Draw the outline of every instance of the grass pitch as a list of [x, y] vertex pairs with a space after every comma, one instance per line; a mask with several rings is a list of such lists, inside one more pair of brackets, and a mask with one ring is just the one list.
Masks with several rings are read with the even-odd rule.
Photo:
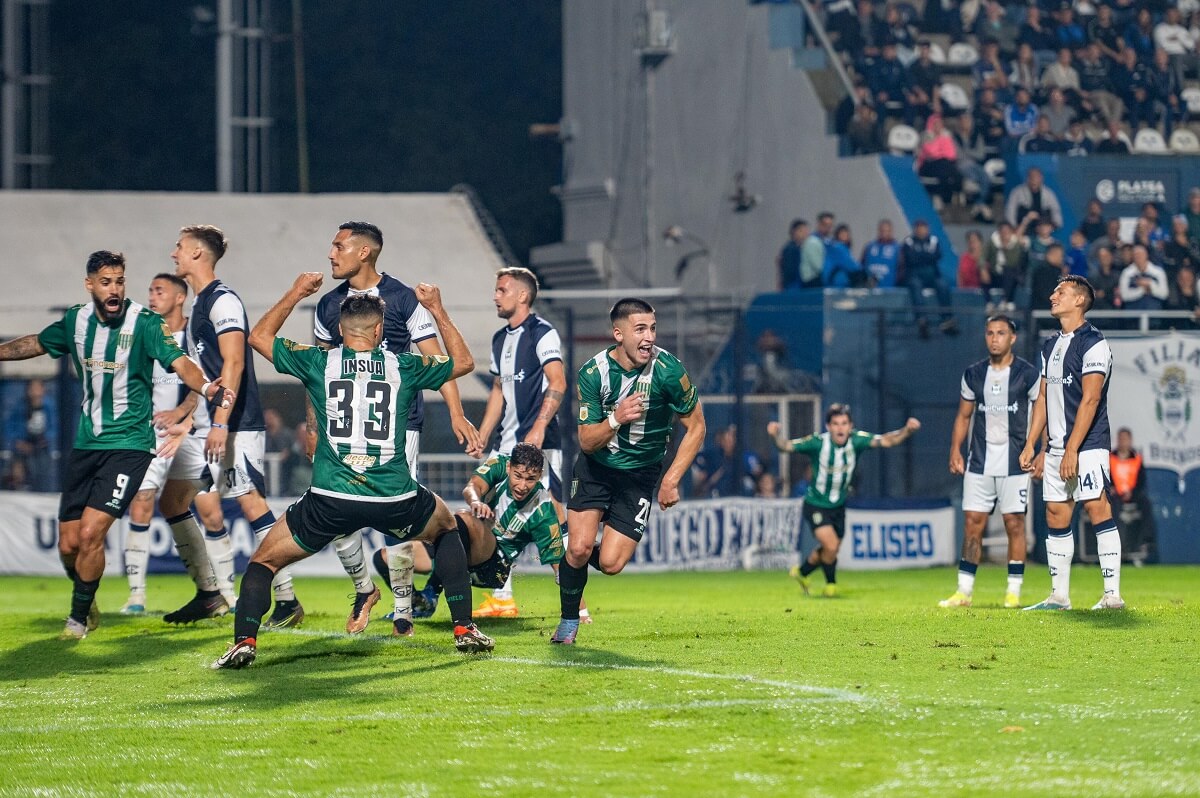
[[[157, 617], [128, 618], [115, 614], [124, 599], [124, 579], [107, 578], [100, 592], [103, 626], [79, 644], [57, 641], [70, 592], [66, 579], [0, 578], [0, 796], [222, 795], [539, 796], [753, 795], [958, 796], [1200, 795], [1200, 568], [1125, 569], [1123, 592], [1132, 609], [1125, 612], [1024, 613], [999, 609], [1004, 590], [1003, 567], [982, 567], [973, 609], [939, 610], [936, 601], [954, 591], [953, 570], [843, 574], [839, 599], [806, 598], [782, 573], [747, 573], [592, 576], [587, 591], [597, 622], [583, 628], [574, 649], [547, 643], [557, 617], [557, 592], [548, 576], [518, 577], [521, 618], [480, 624], [498, 640], [494, 657], [469, 657], [454, 652], [444, 607], [409, 640], [390, 639], [383, 601], [364, 636], [343, 635], [350, 586], [346, 580], [298, 580], [298, 593], [310, 614], [302, 630], [262, 634], [257, 664], [240, 673], [207, 670], [232, 637], [230, 619], [171, 629]], [[173, 610], [191, 595], [182, 577], [152, 577], [150, 607]], [[1094, 567], [1076, 569], [1072, 587], [1077, 606], [1090, 606], [1100, 594], [1100, 575]], [[1023, 597], [1032, 603], [1049, 592], [1044, 566], [1031, 566]]]

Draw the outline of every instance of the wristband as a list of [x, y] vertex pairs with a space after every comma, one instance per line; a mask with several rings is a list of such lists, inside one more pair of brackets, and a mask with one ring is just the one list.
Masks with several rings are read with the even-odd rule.
[[207, 393], [212, 384], [211, 381], [206, 381], [202, 386], [199, 393], [207, 399]]
[[615, 411], [608, 415], [608, 422], [610, 426], [614, 431], [619, 429], [621, 425], [617, 419]]
[[228, 430], [229, 428], [227, 424], [225, 424], [214, 422], [210, 422], [210, 426], [211, 428]]

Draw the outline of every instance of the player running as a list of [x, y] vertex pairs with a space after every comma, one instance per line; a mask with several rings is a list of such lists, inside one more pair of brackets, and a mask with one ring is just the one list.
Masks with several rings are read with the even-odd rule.
[[419, 283], [414, 292], [438, 325], [451, 357], [391, 352], [381, 345], [386, 306], [381, 298], [367, 294], [348, 297], [340, 308], [340, 331], [343, 343], [328, 350], [299, 344], [275, 336], [297, 304], [318, 290], [324, 277], [316, 271], [299, 274], [291, 290], [253, 327], [250, 344], [280, 372], [300, 378], [315, 411], [318, 431], [312, 486], [291, 506], [259, 546], [244, 575], [235, 615], [234, 642], [212, 668], [240, 668], [254, 662], [259, 625], [270, 604], [270, 584], [277, 569], [312, 555], [337, 538], [367, 527], [384, 530], [403, 541], [418, 540], [433, 544], [437, 571], [445, 585], [453, 621], [455, 647], [464, 652], [491, 651], [494, 643], [471, 622], [471, 598], [466, 554], [451, 513], [441, 499], [412, 479], [404, 453], [406, 439], [405, 419], [416, 393], [473, 371], [472, 355], [443, 306], [438, 287]]
[[[153, 418], [156, 437], [156, 453], [129, 508], [129, 529], [124, 541], [124, 562], [131, 594], [120, 613], [137, 615], [145, 612], [150, 523], [153, 517], [155, 500], [165, 484], [178, 434], [190, 432], [190, 417], [196, 405], [196, 394], [186, 390], [180, 377], [155, 363], [153, 382]], [[188, 292], [187, 282], [174, 275], [163, 273], [155, 276], [149, 287], [148, 307], [161, 316], [180, 348], [186, 351], [186, 318], [181, 311]], [[196, 496], [195, 505], [205, 529], [205, 545], [228, 535], [217, 491], [207, 491]], [[230, 563], [228, 585], [217, 585], [230, 608], [237, 601], [232, 582], [233, 569]], [[178, 430], [176, 425], [187, 422], [187, 430]], [[209, 552], [210, 559], [219, 552]], [[169, 448], [172, 454], [163, 454]]]
[[1109, 472], [1110, 430], [1107, 409], [1107, 394], [1113, 359], [1104, 335], [1083, 316], [1094, 305], [1095, 291], [1085, 277], [1069, 275], [1062, 277], [1050, 297], [1051, 315], [1060, 321], [1061, 333], [1046, 340], [1041, 351], [1041, 391], [1036, 402], [1020, 464], [1027, 472], [1035, 469], [1034, 448], [1044, 431], [1048, 431], [1048, 449], [1044, 456], [1043, 489], [1049, 533], [1046, 545], [1052, 588], [1051, 596], [1026, 610], [1070, 610], [1070, 566], [1074, 555], [1074, 539], [1070, 527], [1075, 502], [1082, 502], [1097, 536], [1097, 550], [1103, 581], [1103, 594], [1092, 610], [1123, 609], [1125, 604], [1120, 595], [1121, 541], [1106, 493], [1111, 480]]
[[85, 285], [93, 301], [69, 308], [61, 319], [35, 335], [27, 335], [0, 345], [0, 361], [22, 360], [46, 354], [56, 359], [69, 353], [82, 385], [82, 412], [66, 472], [58, 515], [60, 559], [74, 585], [70, 612], [60, 638], [78, 640], [97, 627], [100, 615], [93, 602], [105, 567], [104, 539], [114, 521], [124, 515], [154, 456], [155, 437], [152, 425], [153, 373], [156, 362], [178, 374], [185, 385], [219, 404], [231, 404], [234, 396], [221, 388], [218, 379], [208, 383], [200, 369], [186, 358], [160, 316], [125, 297], [125, 258], [119, 253], [96, 251], [87, 258]]
[[[666, 509], [679, 502], [679, 483], [697, 455], [706, 435], [703, 409], [685, 367], [674, 355], [656, 346], [656, 320], [654, 307], [640, 298], [620, 299], [609, 312], [616, 342], [583, 365], [578, 374], [578, 432], [581, 454], [576, 458], [568, 503], [569, 549], [559, 568], [561, 619], [550, 641], [557, 644], [574, 644], [580, 622], [580, 603], [587, 581], [589, 564], [607, 575], [619, 574], [630, 560], [646, 528], [656, 483], [660, 508]], [[663, 473], [663, 463], [676, 415], [685, 430], [671, 464]], [[596, 545], [602, 526], [608, 530]]]
[[[792, 440], [780, 437], [780, 423], [771, 421], [766, 428], [779, 451], [806, 454], [811, 458], [813, 475], [803, 501], [803, 519], [813, 531], [818, 543], [801, 565], [792, 567], [790, 575], [798, 580], [805, 594], [810, 594], [810, 574], [821, 567], [827, 582], [821, 595], [832, 598], [837, 594], [836, 573], [838, 551], [845, 532], [845, 507], [859, 454], [869, 448], [891, 448], [906, 440], [922, 426], [916, 418], [908, 418], [904, 427], [884, 434], [876, 434], [854, 429], [849, 405], [833, 404], [827, 410], [825, 420], [826, 432]], [[798, 548], [803, 537], [797, 537]]]
[[[968, 367], [962, 376], [959, 409], [953, 426], [949, 468], [952, 474], [963, 475], [964, 538], [959, 566], [957, 591], [938, 603], [943, 608], [971, 606], [976, 572], [981, 558], [982, 540], [989, 515], [998, 508], [1002, 515], [1008, 542], [1008, 582], [1003, 607], [1019, 608], [1025, 561], [1025, 518], [1030, 477], [1022, 469], [1018, 458], [1027, 434], [1030, 404], [1036, 401], [1041, 387], [1037, 368], [1012, 352], [1016, 339], [1016, 325], [1007, 315], [994, 315], [987, 320], [985, 338], [989, 356]], [[966, 461], [961, 451], [970, 429]]]

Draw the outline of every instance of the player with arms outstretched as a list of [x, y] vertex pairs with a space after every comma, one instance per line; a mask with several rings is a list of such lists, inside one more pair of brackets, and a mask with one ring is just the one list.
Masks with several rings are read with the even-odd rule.
[[469, 373], [475, 366], [465, 342], [443, 307], [437, 286], [416, 285], [416, 295], [437, 322], [451, 357], [390, 352], [381, 345], [386, 305], [379, 297], [366, 294], [346, 298], [339, 311], [342, 344], [327, 350], [275, 337], [296, 305], [319, 289], [323, 278], [319, 272], [302, 273], [281, 300], [256, 324], [250, 335], [251, 345], [281, 372], [300, 378], [315, 411], [318, 431], [312, 485], [278, 522], [257, 549], [244, 575], [235, 614], [234, 642], [213, 668], [242, 668], [255, 660], [260, 623], [270, 604], [270, 586], [276, 570], [315, 553], [334, 540], [367, 527], [381, 529], [403, 541], [418, 540], [433, 544], [437, 570], [446, 588], [457, 649], [466, 652], [490, 651], [494, 643], [471, 622], [471, 597], [466, 555], [453, 517], [443, 501], [411, 477], [405, 455], [407, 414], [416, 393]]
[[766, 429], [780, 452], [808, 454], [812, 463], [813, 477], [804, 498], [803, 517], [819, 542], [801, 565], [791, 568], [791, 575], [798, 580], [805, 594], [810, 593], [809, 575], [821, 567], [826, 580], [823, 595], [830, 598], [836, 595], [836, 571], [838, 551], [845, 532], [845, 505], [859, 454], [870, 448], [890, 448], [903, 442], [921, 427], [916, 418], [908, 418], [904, 427], [884, 434], [876, 434], [854, 429], [849, 406], [833, 403], [826, 412], [826, 432], [790, 441], [780, 436], [781, 427], [778, 422], [770, 422]]
[[1095, 293], [1087, 279], [1074, 274], [1062, 277], [1050, 297], [1051, 315], [1059, 321], [1061, 332], [1045, 341], [1041, 354], [1041, 391], [1035, 405], [1025, 446], [1020, 456], [1021, 467], [1030, 472], [1036, 468], [1035, 447], [1045, 430], [1048, 434], [1048, 448], [1044, 456], [1043, 489], [1049, 533], [1046, 548], [1052, 586], [1051, 596], [1026, 610], [1070, 610], [1070, 566], [1074, 555], [1074, 539], [1070, 527], [1075, 502], [1082, 502], [1097, 536], [1097, 549], [1103, 581], [1103, 594], [1092, 610], [1123, 609], [1125, 605], [1120, 593], [1121, 541], [1106, 493], [1111, 481], [1109, 470], [1110, 430], [1107, 409], [1107, 394], [1112, 368], [1112, 354], [1102, 333], [1083, 316], [1094, 305]]
[[[656, 346], [656, 318], [653, 306], [637, 297], [618, 300], [609, 313], [616, 343], [585, 362], [578, 374], [578, 432], [581, 454], [576, 458], [568, 502], [568, 551], [559, 568], [561, 620], [550, 641], [559, 644], [574, 644], [580, 621], [580, 603], [587, 581], [589, 564], [606, 574], [617, 575], [630, 560], [646, 528], [656, 484], [660, 509], [667, 509], [679, 502], [679, 483], [697, 455], [705, 437], [705, 422], [697, 391], [682, 363], [672, 354]], [[673, 460], [663, 473], [663, 464], [676, 416], [685, 430]], [[602, 526], [608, 531], [596, 546]]]

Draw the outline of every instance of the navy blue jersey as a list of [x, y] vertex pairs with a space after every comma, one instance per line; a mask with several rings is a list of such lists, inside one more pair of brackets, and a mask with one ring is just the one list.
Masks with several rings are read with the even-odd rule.
[[[384, 272], [378, 285], [364, 291], [353, 291], [357, 295], [371, 295], [380, 297], [385, 303], [382, 347], [397, 355], [411, 351], [414, 343], [436, 336], [436, 324], [426, 308], [420, 304], [412, 288]], [[314, 321], [314, 334], [317, 342], [329, 347], [341, 345], [343, 341], [339, 325], [341, 303], [352, 293], [348, 281], [344, 281], [319, 299]], [[423, 399], [418, 391], [409, 412], [407, 430], [421, 431], [423, 423]]]
[[[544, 365], [556, 361], [561, 362], [561, 341], [553, 325], [532, 313], [524, 322], [515, 328], [503, 327], [493, 337], [491, 351], [490, 372], [500, 380], [504, 403], [503, 414], [500, 423], [500, 439], [497, 449], [501, 454], [510, 455], [514, 446], [523, 440], [537, 419], [549, 381], [544, 372]], [[557, 414], [546, 427], [542, 449], [561, 449]]]
[[994, 368], [986, 358], [966, 368], [962, 378], [961, 397], [975, 405], [968, 444], [967, 471], [987, 476], [1009, 476], [1023, 473], [1019, 463], [1019, 455], [1025, 444], [1028, 432], [1030, 403], [1037, 399], [1040, 388], [1040, 374], [1034, 366], [1022, 358], [1015, 357], [1010, 365], [1001, 369]]
[[1103, 375], [1104, 381], [1095, 417], [1078, 450], [1111, 449], [1110, 431], [1107, 407], [1107, 395], [1112, 368], [1112, 355], [1103, 334], [1089, 322], [1085, 323], [1071, 333], [1060, 333], [1048, 339], [1043, 345], [1041, 355], [1041, 373], [1046, 382], [1046, 401], [1049, 444], [1052, 449], [1062, 452], [1075, 427], [1076, 415], [1083, 395], [1082, 378], [1084, 374], [1097, 373]]
[[[239, 331], [245, 336], [244, 349], [244, 367], [240, 384], [231, 388], [237, 392], [237, 398], [228, 422], [229, 432], [265, 430], [263, 416], [254, 369], [253, 352], [248, 342], [249, 327], [244, 306], [237, 294], [217, 278], [196, 295], [192, 304], [187, 327], [188, 352], [199, 365], [209, 380], [220, 376], [224, 363], [218, 340], [221, 335]], [[199, 434], [201, 425], [207, 426], [218, 403], [214, 400], [199, 402], [206, 412], [197, 413], [195, 424]]]

